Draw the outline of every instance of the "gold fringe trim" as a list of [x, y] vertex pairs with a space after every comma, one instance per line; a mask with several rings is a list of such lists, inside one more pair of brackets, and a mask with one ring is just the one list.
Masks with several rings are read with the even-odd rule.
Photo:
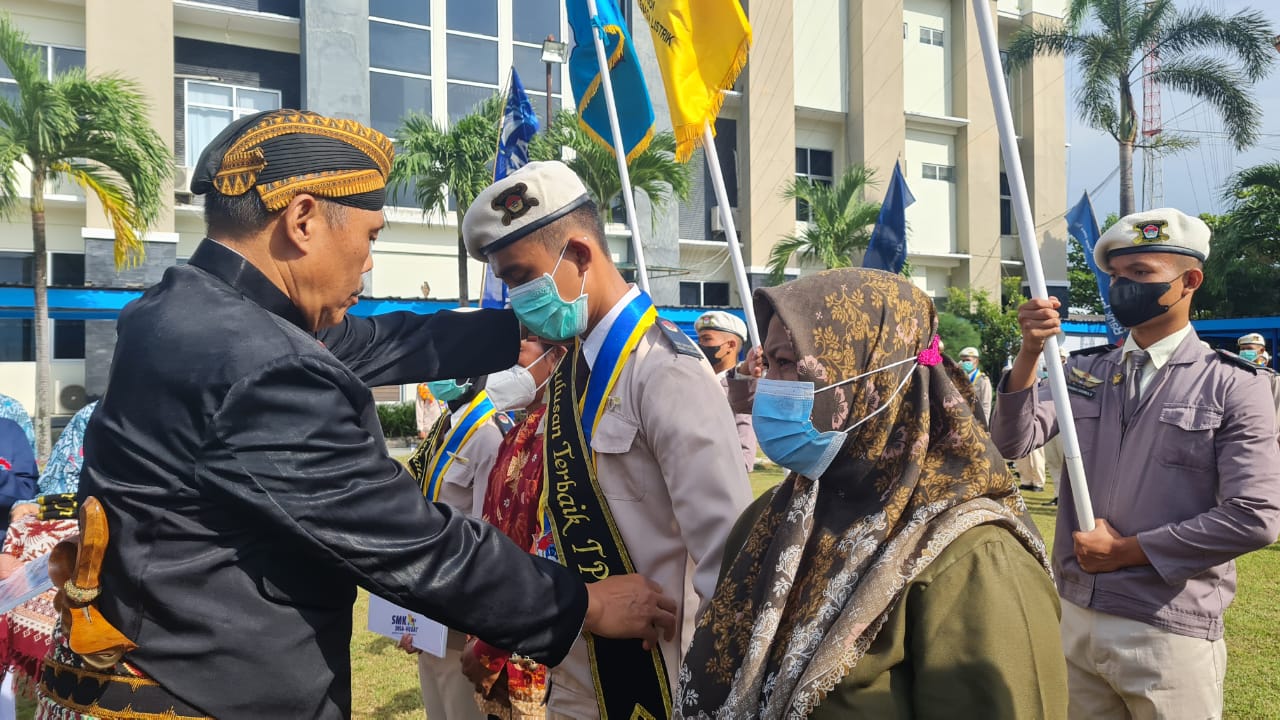
[[674, 128], [677, 143], [676, 158], [678, 162], [687, 162], [695, 150], [702, 145], [704, 125], [711, 124], [713, 138], [715, 133], [714, 122], [721, 110], [725, 99], [725, 91], [730, 90], [747, 63], [752, 36], [749, 24], [744, 36], [735, 52], [729, 68], [721, 82], [713, 89], [711, 104], [701, 120], [697, 124], [690, 123]]
[[[579, 124], [591, 139], [617, 155], [617, 149], [613, 147], [612, 142], [603, 138], [583, 120], [583, 113], [601, 87], [602, 81], [600, 71], [589, 85], [578, 105], [577, 116]], [[618, 44], [611, 56], [607, 60], [607, 70], [611, 72], [623, 58], [626, 44], [626, 37], [620, 27], [616, 25], [606, 25], [602, 27], [606, 34], [614, 34], [618, 36]], [[651, 122], [646, 134], [626, 156], [625, 160], [629, 164], [637, 157], [648, 149], [654, 135], [654, 123]]]
[[296, 194], [305, 192], [322, 197], [337, 198], [369, 192], [385, 188], [385, 179], [377, 170], [327, 171], [284, 179], [256, 187], [267, 209], [273, 212], [283, 209]]
[[[142, 712], [133, 710], [131, 704], [120, 710], [114, 710], [101, 707], [96, 701], [87, 705], [78, 703], [70, 699], [57, 696], [44, 675], [40, 683], [40, 690], [58, 706], [95, 717], [101, 720], [215, 720], [208, 716], [179, 715], [173, 708], [161, 713]], [[44, 665], [45, 672], [52, 671], [55, 675], [65, 672], [71, 673], [81, 680], [88, 679], [104, 684], [108, 682], [121, 682], [129, 685], [134, 692], [141, 686], [160, 686], [157, 682], [148, 679], [125, 676], [113, 676], [72, 667], [46, 658]]]
[[311, 134], [338, 140], [358, 148], [377, 163], [384, 177], [389, 174], [394, 156], [393, 143], [383, 134], [352, 120], [325, 117], [314, 113], [299, 111], [277, 113], [267, 117], [240, 137], [229, 149], [225, 157], [237, 153], [245, 152], [267, 140], [293, 133]]

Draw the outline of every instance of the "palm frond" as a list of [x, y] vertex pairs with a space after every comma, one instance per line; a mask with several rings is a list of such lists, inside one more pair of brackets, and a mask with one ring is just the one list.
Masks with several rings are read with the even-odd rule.
[[100, 166], [83, 162], [62, 161], [51, 164], [50, 171], [66, 176], [88, 193], [92, 193], [98, 200], [113, 230], [115, 262], [117, 268], [131, 267], [143, 258], [145, 249], [142, 238], [149, 223], [136, 203], [131, 188], [114, 173]]
[[1238, 152], [1257, 141], [1261, 114], [1257, 105], [1245, 91], [1248, 86], [1248, 80], [1224, 61], [1218, 58], [1203, 56], [1188, 56], [1165, 62], [1152, 76], [1162, 84], [1172, 89], [1206, 101], [1215, 108], [1220, 116], [1227, 134]]
[[1250, 190], [1261, 188], [1280, 194], [1280, 162], [1270, 162], [1244, 169], [1233, 175], [1229, 180], [1224, 191], [1224, 197], [1229, 198], [1238, 197]]
[[1013, 71], [1025, 67], [1035, 56], [1055, 56], [1070, 55], [1078, 53], [1083, 43], [1081, 36], [1069, 32], [1066, 25], [1059, 21], [1052, 21], [1033, 26], [1021, 27], [1012, 37], [1007, 48], [1008, 70]]
[[1243, 74], [1249, 81], [1254, 82], [1266, 76], [1275, 64], [1274, 28], [1262, 13], [1257, 11], [1242, 11], [1226, 18], [1202, 8], [1192, 8], [1176, 14], [1161, 27], [1153, 49], [1166, 59], [1173, 59], [1193, 51], [1217, 51], [1233, 56], [1239, 61]]
[[785, 271], [793, 255], [802, 254], [809, 251], [809, 243], [804, 237], [793, 234], [784, 237], [771, 248], [767, 264], [771, 284], [777, 284], [785, 280]]

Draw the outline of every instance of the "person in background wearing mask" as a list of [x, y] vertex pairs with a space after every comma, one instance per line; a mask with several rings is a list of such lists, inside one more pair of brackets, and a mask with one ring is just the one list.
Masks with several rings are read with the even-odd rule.
[[[478, 517], [490, 472], [494, 464], [503, 435], [495, 416], [502, 411], [489, 396], [486, 385], [490, 379], [508, 377], [502, 371], [486, 378], [426, 382], [430, 394], [446, 404], [449, 412], [438, 419], [406, 464], [428, 501], [443, 503], [468, 516]], [[447, 647], [443, 658], [413, 649], [411, 635], [402, 636], [400, 648], [417, 656], [422, 699], [428, 718], [452, 720], [485, 720], [474, 702], [471, 684], [461, 672], [459, 664], [466, 636], [451, 629], [448, 634]]]
[[[549, 384], [540, 556], [553, 556], [588, 580], [641, 572], [678, 602], [677, 619], [686, 620], [712, 594], [728, 530], [752, 496], [733, 419], [715, 376], [698, 346], [667, 320], [659, 319], [649, 295], [626, 282], [612, 261], [597, 209], [581, 180], [562, 162], [532, 162], [487, 188], [471, 204], [463, 220], [463, 239], [472, 258], [490, 264], [495, 275], [508, 285], [511, 307], [523, 325], [545, 341], [573, 344]], [[552, 670], [547, 718], [669, 717], [671, 690], [689, 636], [679, 630], [652, 648], [633, 641], [610, 642], [585, 633], [567, 659]], [[685, 594], [691, 577], [693, 593]]]
[[687, 653], [677, 705], [683, 718], [915, 718], [934, 717], [1061, 720], [1066, 712], [1065, 667], [1056, 631], [1058, 612], [1047, 552], [1002, 460], [938, 349], [936, 312], [930, 298], [904, 278], [875, 270], [843, 269], [820, 273], [754, 293], [766, 367], [754, 403], [755, 427], [763, 452], [792, 473], [745, 512], [730, 534], [721, 582]]
[[419, 439], [425, 439], [428, 433], [443, 414], [442, 404], [431, 394], [429, 383], [418, 383], [416, 390], [415, 409], [416, 424]]
[[[1074, 518], [1071, 484], [1062, 483], [1053, 566], [1063, 604], [1061, 632], [1069, 669], [1071, 718], [1219, 718], [1222, 713], [1226, 650], [1223, 638], [1223, 613], [1231, 603], [1236, 585], [1234, 558], [1273, 543], [1280, 532], [1280, 453], [1268, 379], [1258, 366], [1231, 353], [1214, 351], [1203, 345], [1189, 322], [1192, 296], [1205, 280], [1203, 262], [1209, 256], [1211, 232], [1205, 223], [1171, 208], [1127, 215], [1105, 233], [1095, 247], [1096, 264], [1111, 275], [1110, 304], [1117, 320], [1131, 331], [1122, 347], [1106, 346], [1073, 352], [1067, 364], [1067, 382], [1097, 527], [1082, 532]], [[993, 437], [1006, 456], [1023, 456], [1058, 433], [1057, 421], [1048, 387], [1036, 390], [1035, 369], [1046, 339], [1061, 332], [1057, 300], [1030, 300], [1019, 306], [1022, 346], [999, 391]]]
[[1260, 333], [1250, 333], [1239, 338], [1237, 342], [1239, 356], [1260, 366], [1270, 366], [1271, 357], [1267, 351], [1265, 340]]
[[992, 408], [992, 385], [989, 377], [981, 368], [979, 364], [980, 356], [977, 348], [971, 346], [961, 349], [959, 356], [961, 368], [967, 375], [972, 386], [982, 412], [984, 423], [990, 420]]
[[[545, 388], [553, 370], [567, 353], [564, 347], [544, 343], [534, 335], [522, 342], [519, 364], [509, 371], [515, 381], [502, 384], [512, 389], [494, 396], [494, 376], [490, 376], [488, 388], [496, 403], [509, 410], [524, 410], [524, 416], [503, 439], [489, 477], [481, 514], [483, 520], [497, 528], [518, 545], [534, 553], [540, 535], [539, 512], [544, 470]], [[462, 652], [462, 671], [475, 687], [477, 703], [488, 717], [502, 720], [541, 720], [545, 717], [548, 667], [472, 638]]]
[[738, 364], [739, 355], [747, 343], [748, 335], [745, 323], [739, 318], [725, 311], [710, 311], [697, 318], [694, 326], [697, 333], [699, 346], [719, 378], [721, 386], [729, 400], [734, 414], [744, 462], [748, 473], [755, 469], [757, 442], [752, 428], [751, 407], [754, 395], [755, 377]]

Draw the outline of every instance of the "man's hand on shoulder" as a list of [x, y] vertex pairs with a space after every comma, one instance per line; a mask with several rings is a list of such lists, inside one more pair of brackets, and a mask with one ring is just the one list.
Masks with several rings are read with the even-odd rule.
[[589, 601], [584, 630], [603, 637], [618, 639], [635, 638], [642, 639], [646, 650], [656, 648], [661, 636], [670, 641], [674, 636], [676, 625], [676, 603], [663, 594], [661, 586], [637, 573], [610, 577], [600, 581], [587, 584]]

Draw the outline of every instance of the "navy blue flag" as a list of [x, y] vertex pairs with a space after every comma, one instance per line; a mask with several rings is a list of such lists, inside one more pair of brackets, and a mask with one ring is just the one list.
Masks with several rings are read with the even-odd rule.
[[[509, 89], [500, 131], [494, 174], [495, 182], [528, 163], [528, 146], [539, 130], [539, 121], [514, 66], [511, 70]], [[482, 286], [480, 306], [484, 308], [505, 308], [508, 303], [508, 289], [493, 273], [491, 266], [486, 263], [486, 272]]]
[[901, 272], [907, 260], [905, 208], [916, 202], [901, 173], [899, 164], [895, 164], [890, 186], [884, 200], [863, 261], [863, 268], [884, 270], [896, 274]]
[[1108, 342], [1119, 343], [1126, 333], [1124, 327], [1117, 322], [1112, 311], [1109, 300], [1110, 277], [1097, 266], [1094, 257], [1094, 248], [1100, 237], [1100, 233], [1089, 195], [1085, 192], [1079, 202], [1066, 213], [1068, 232], [1082, 247], [1088, 267], [1095, 275], [1106, 318]]

